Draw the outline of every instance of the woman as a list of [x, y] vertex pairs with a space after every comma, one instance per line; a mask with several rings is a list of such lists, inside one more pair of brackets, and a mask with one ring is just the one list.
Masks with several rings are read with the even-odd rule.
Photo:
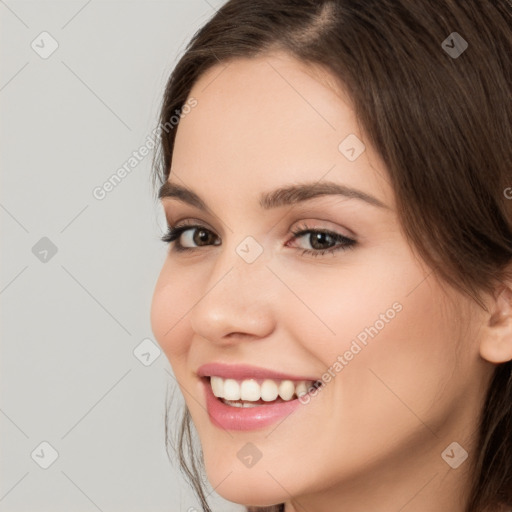
[[[432, 0], [423, 3], [404, 0], [231, 0], [196, 34], [171, 75], [165, 91], [160, 120], [163, 130], [156, 174], [170, 232], [162, 238], [171, 245], [152, 298], [152, 330], [170, 362], [187, 406], [178, 438], [178, 456], [205, 509], [209, 511], [200, 471], [203, 461], [210, 484], [220, 496], [253, 510], [321, 512], [325, 511], [504, 512], [512, 507], [512, 66], [511, 6], [504, 0]], [[192, 451], [191, 419], [203, 449], [198, 456]], [[176, 127], [168, 121], [177, 113], [180, 118]]]

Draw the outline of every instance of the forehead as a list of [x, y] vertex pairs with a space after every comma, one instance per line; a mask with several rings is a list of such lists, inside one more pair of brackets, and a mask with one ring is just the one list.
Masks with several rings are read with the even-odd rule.
[[369, 145], [365, 142], [366, 149], [356, 161], [349, 161], [339, 148], [341, 142], [352, 134], [363, 138], [348, 95], [340, 88], [334, 88], [334, 78], [320, 68], [308, 66], [283, 53], [273, 53], [251, 58], [239, 58], [217, 64], [205, 72], [194, 85], [189, 96], [196, 99], [198, 105], [181, 119], [176, 136], [170, 180], [173, 172], [190, 185], [214, 192], [220, 180], [224, 187], [251, 190], [272, 188], [282, 183], [327, 179], [380, 192], [383, 200], [390, 202], [390, 191], [386, 189], [385, 171], [382, 163]]

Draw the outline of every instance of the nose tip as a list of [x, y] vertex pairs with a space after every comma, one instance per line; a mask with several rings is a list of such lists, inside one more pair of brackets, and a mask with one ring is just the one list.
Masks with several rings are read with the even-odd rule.
[[274, 327], [272, 308], [271, 288], [267, 284], [267, 280], [261, 277], [262, 271], [272, 275], [264, 265], [260, 268], [241, 261], [235, 264], [226, 272], [210, 284], [191, 312], [190, 322], [193, 330], [200, 336], [213, 342], [222, 343], [232, 343], [240, 341], [266, 337], [271, 333]]

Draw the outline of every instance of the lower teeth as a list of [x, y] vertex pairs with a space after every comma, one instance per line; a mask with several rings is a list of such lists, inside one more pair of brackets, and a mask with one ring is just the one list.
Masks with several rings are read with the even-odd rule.
[[273, 401], [269, 402], [264, 402], [260, 400], [260, 403], [256, 402], [244, 401], [240, 400], [232, 401], [221, 398], [220, 399], [224, 404], [235, 407], [244, 408], [249, 408], [261, 406], [275, 403], [279, 401], [283, 401], [277, 399]]
[[227, 405], [235, 407], [243, 408], [256, 407], [263, 404], [257, 404], [249, 402], [237, 401], [231, 401], [223, 399], [221, 399], [222, 402]]

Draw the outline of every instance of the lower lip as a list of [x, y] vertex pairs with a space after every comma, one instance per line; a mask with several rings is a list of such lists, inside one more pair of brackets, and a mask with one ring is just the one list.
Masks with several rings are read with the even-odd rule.
[[267, 405], [262, 405], [254, 407], [243, 408], [230, 406], [225, 404], [213, 394], [209, 379], [201, 379], [205, 389], [207, 409], [210, 419], [214, 425], [226, 430], [235, 430], [239, 431], [260, 429], [270, 425], [287, 416], [297, 409], [301, 403], [298, 399]]

